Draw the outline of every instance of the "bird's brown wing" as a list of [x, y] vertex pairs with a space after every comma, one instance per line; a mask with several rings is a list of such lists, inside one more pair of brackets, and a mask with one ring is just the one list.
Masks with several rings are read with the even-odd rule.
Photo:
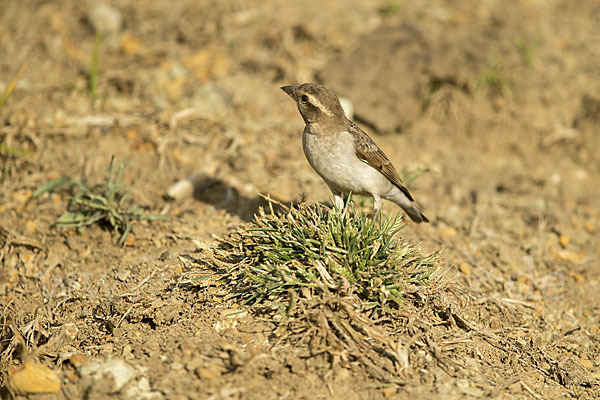
[[408, 190], [403, 184], [396, 170], [389, 159], [370, 137], [359, 127], [349, 120], [349, 130], [354, 139], [356, 155], [359, 159], [380, 172], [393, 184], [401, 190], [409, 200], [414, 201]]

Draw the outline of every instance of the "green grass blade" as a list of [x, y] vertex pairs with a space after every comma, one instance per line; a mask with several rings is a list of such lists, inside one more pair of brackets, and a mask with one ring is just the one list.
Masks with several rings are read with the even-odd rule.
[[36, 198], [42, 195], [42, 194], [51, 192], [62, 186], [72, 183], [72, 179], [65, 177], [60, 177], [41, 186], [32, 194], [32, 198]]
[[90, 67], [89, 78], [89, 91], [91, 99], [95, 99], [97, 95], [97, 85], [99, 69], [99, 52], [101, 41], [101, 33], [99, 30], [96, 35], [94, 47], [92, 53], [92, 58]]

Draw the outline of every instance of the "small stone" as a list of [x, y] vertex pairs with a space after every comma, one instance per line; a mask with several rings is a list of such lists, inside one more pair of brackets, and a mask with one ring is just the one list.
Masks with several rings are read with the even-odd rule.
[[127, 344], [123, 347], [122, 353], [121, 354], [124, 359], [130, 359], [134, 358], [133, 351], [131, 345]]
[[143, 377], [139, 379], [138, 384], [138, 390], [141, 392], [149, 392], [151, 389], [150, 383], [147, 377]]
[[570, 237], [566, 235], [560, 235], [559, 239], [559, 243], [562, 248], [566, 248], [570, 242]]
[[120, 11], [111, 6], [101, 2], [98, 2], [91, 6], [88, 12], [88, 18], [96, 32], [100, 32], [104, 34], [114, 34], [120, 32], [122, 25], [122, 16]]
[[140, 50], [142, 46], [140, 39], [139, 39], [129, 32], [125, 32], [121, 39], [121, 47], [122, 51], [126, 54], [137, 54]]
[[109, 359], [104, 361], [98, 361], [90, 362], [85, 365], [79, 370], [80, 376], [88, 381], [88, 385], [91, 386], [96, 382], [100, 381], [108, 377], [111, 383], [109, 388], [109, 393], [115, 393], [122, 389], [131, 379], [135, 377], [136, 373], [132, 367], [122, 360], [118, 359]]
[[20, 190], [13, 193], [12, 196], [13, 201], [16, 203], [22, 204], [27, 202], [32, 196], [32, 192], [33, 191], [24, 189], [25, 190]]
[[452, 227], [449, 227], [442, 229], [440, 232], [441, 235], [445, 237], [452, 237], [456, 236], [458, 232]]
[[129, 233], [126, 238], [124, 242], [124, 245], [130, 247], [135, 246], [136, 242], [135, 239], [135, 235], [131, 233]]
[[79, 353], [75, 353], [77, 354], [73, 354], [69, 359], [69, 363], [75, 368], [78, 369], [80, 368], [88, 362], [88, 360], [85, 355]]
[[61, 386], [59, 378], [53, 370], [42, 364], [30, 362], [26, 362], [22, 365], [18, 366], [10, 366], [8, 369], [8, 374], [7, 387], [13, 392], [20, 395], [46, 393], [56, 393], [60, 391]]
[[72, 341], [76, 339], [78, 334], [79, 330], [75, 324], [73, 323], [68, 323], [63, 325], [62, 324], [61, 331], [62, 333], [68, 340]]
[[585, 254], [583, 253], [577, 253], [572, 251], [564, 250], [557, 250], [559, 251], [553, 252], [553, 256], [557, 259], [561, 261], [571, 262], [572, 263], [577, 263], [581, 261], [585, 256]]
[[585, 278], [579, 273], [573, 272], [569, 274], [569, 275], [573, 277], [573, 279], [579, 283], [583, 283], [585, 282]]
[[466, 263], [462, 263], [460, 264], [459, 265], [459, 269], [462, 273], [466, 275], [470, 275], [471, 271], [469, 267]]
[[194, 190], [194, 183], [190, 178], [186, 178], [178, 181], [169, 188], [167, 192], [167, 196], [171, 199], [178, 200], [191, 196]]
[[182, 364], [177, 361], [173, 361], [170, 365], [170, 367], [172, 370], [179, 371], [183, 369], [185, 367]]
[[589, 222], [585, 222], [584, 227], [587, 232], [592, 233], [592, 234], [596, 232], [596, 229], [594, 225]]
[[130, 271], [126, 269], [123, 269], [118, 271], [115, 277], [116, 277], [116, 279], [122, 282], [126, 282], [129, 277], [131, 273]]
[[28, 220], [26, 223], [26, 228], [27, 232], [31, 233], [35, 233], [37, 228], [35, 222], [31, 220]]

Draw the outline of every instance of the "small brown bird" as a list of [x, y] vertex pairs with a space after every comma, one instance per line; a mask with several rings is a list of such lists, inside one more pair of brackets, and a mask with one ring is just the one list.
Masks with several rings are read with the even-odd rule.
[[332, 191], [336, 206], [341, 209], [344, 204], [342, 194], [351, 192], [355, 194], [364, 195], [370, 194], [374, 200], [374, 209], [376, 216], [382, 205], [381, 197], [391, 200], [402, 208], [415, 223], [430, 222], [416, 205], [412, 196], [402, 182], [396, 170], [388, 158], [369, 136], [353, 122], [347, 119], [337, 96], [333, 91], [322, 85], [311, 83], [305, 83], [299, 86], [285, 86], [280, 88], [296, 101], [300, 113], [306, 124], [303, 134], [303, 150], [311, 166], [323, 179]]

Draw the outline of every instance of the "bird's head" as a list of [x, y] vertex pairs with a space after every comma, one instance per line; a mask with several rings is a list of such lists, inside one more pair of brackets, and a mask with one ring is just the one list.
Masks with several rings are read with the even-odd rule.
[[284, 86], [280, 88], [296, 101], [300, 113], [306, 124], [313, 123], [321, 124], [336, 123], [344, 123], [346, 119], [344, 111], [336, 94], [325, 86], [313, 83], [305, 83], [298, 86]]

